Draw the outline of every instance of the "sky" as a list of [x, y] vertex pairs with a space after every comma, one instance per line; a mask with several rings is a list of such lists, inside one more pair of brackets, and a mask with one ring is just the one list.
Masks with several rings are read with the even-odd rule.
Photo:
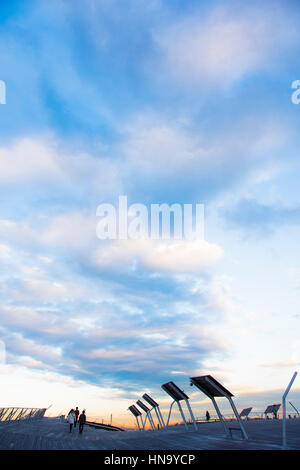
[[[300, 106], [292, 102], [292, 83], [300, 78], [299, 32], [300, 8], [298, 1], [260, 1], [106, 0], [51, 0], [2, 0], [0, 4], [0, 79], [6, 88], [5, 104], [0, 104], [0, 271], [1, 406], [49, 407], [52, 414], [64, 413], [74, 406], [87, 409], [87, 415], [108, 418], [112, 412], [116, 423], [133, 423], [127, 408], [147, 391], [167, 408], [171, 401], [159, 387], [171, 379], [188, 392], [197, 416], [209, 406], [204, 396], [189, 387], [189, 376], [210, 374], [219, 380], [235, 395], [239, 407], [253, 406], [262, 412], [267, 405], [279, 400], [293, 373], [299, 369], [300, 274], [299, 233], [300, 224], [299, 161]], [[98, 204], [116, 204], [120, 195], [126, 195], [130, 204], [205, 204], [205, 240], [119, 240], [99, 240], [96, 235]], [[300, 408], [300, 385], [296, 378], [291, 397]]]

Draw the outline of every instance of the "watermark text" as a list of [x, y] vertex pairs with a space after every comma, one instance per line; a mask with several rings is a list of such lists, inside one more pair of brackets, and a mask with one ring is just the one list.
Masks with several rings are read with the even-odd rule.
[[294, 80], [292, 83], [291, 88], [296, 90], [292, 93], [291, 97], [291, 100], [293, 104], [299, 104], [300, 102], [300, 80]]
[[2, 80], [0, 80], [0, 104], [6, 104], [6, 85], [4, 81]]
[[175, 203], [170, 205], [165, 203], [159, 204], [150, 204], [150, 211], [147, 206], [139, 203], [133, 204], [128, 207], [127, 196], [123, 195], [119, 196], [118, 207], [108, 203], [101, 204], [97, 207], [96, 214], [100, 219], [96, 227], [96, 233], [98, 238], [102, 240], [109, 239], [137, 239], [144, 238], [168, 240], [172, 239], [177, 240], [187, 239], [190, 240], [204, 240], [204, 204], [196, 204], [193, 209], [193, 204], [183, 204]]

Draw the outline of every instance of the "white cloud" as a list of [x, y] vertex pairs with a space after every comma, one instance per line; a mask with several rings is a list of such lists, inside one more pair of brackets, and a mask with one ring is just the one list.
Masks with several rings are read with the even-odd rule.
[[[65, 337], [73, 335], [79, 330], [78, 323], [72, 318], [65, 318], [60, 312], [54, 313], [50, 311], [24, 306], [15, 306], [7, 305], [0, 308], [0, 319], [2, 328], [9, 330], [18, 330], [27, 334], [28, 332], [49, 335], [59, 337]], [[19, 296], [22, 300], [22, 295]]]
[[261, 364], [261, 366], [266, 367], [278, 369], [276, 368], [284, 368], [299, 367], [300, 365], [300, 361], [299, 359], [297, 360], [284, 360], [275, 362], [265, 363]]
[[14, 290], [10, 292], [16, 301], [44, 301], [44, 302], [53, 300], [58, 301], [70, 299], [74, 300], [75, 298], [82, 297], [86, 292], [81, 286], [65, 281], [66, 282], [57, 281], [54, 279], [50, 280], [44, 279], [38, 279], [27, 279], [21, 280], [19, 285]]
[[38, 360], [49, 362], [58, 361], [62, 360], [62, 349], [59, 347], [50, 346], [45, 344], [38, 343], [38, 342], [24, 337], [18, 333], [12, 333], [4, 337], [7, 348], [12, 350], [19, 355], [24, 356], [28, 356]]
[[[212, 132], [202, 128], [196, 130], [188, 119], [167, 119], [161, 115], [146, 113], [135, 116], [124, 128], [125, 139], [120, 151], [133, 174], [140, 176], [164, 178], [164, 181], [184, 176], [188, 179], [197, 172], [202, 176], [207, 175], [213, 184], [216, 177], [216, 172], [229, 169], [229, 164], [234, 174], [238, 167], [243, 172], [246, 166], [254, 169], [255, 175], [271, 165], [275, 166], [276, 152], [287, 141], [290, 131], [287, 127], [275, 118], [267, 115], [244, 116], [233, 123], [229, 129], [216, 129]], [[249, 170], [249, 176], [253, 178]]]
[[234, 11], [229, 7], [218, 7], [205, 17], [196, 13], [167, 27], [164, 31], [156, 31], [154, 37], [163, 54], [164, 68], [167, 75], [185, 82], [206, 85], [222, 87], [233, 83], [256, 70], [265, 68], [272, 60], [276, 60], [295, 40], [297, 31], [292, 17], [287, 15], [277, 4], [268, 9], [251, 7], [242, 7], [239, 12]]
[[74, 211], [55, 216], [49, 219], [47, 227], [45, 227], [40, 236], [41, 240], [45, 245], [67, 247], [68, 249], [77, 250], [87, 249], [91, 250], [92, 243], [97, 242], [96, 233], [96, 216], [87, 214], [79, 211]]
[[1, 244], [0, 245], [0, 261], [7, 261], [5, 260], [9, 259], [11, 251], [9, 247], [7, 245]]
[[10, 306], [2, 306], [0, 310], [0, 317], [2, 326], [7, 326], [21, 328], [25, 330], [33, 329], [33, 331], [40, 328], [45, 320], [35, 311], [32, 308], [24, 306], [16, 306], [18, 307]]
[[6, 242], [12, 244], [16, 244], [23, 247], [26, 246], [30, 246], [38, 241], [38, 237], [36, 233], [30, 228], [28, 224], [22, 221], [14, 222], [16, 221], [2, 219], [0, 222], [0, 236], [2, 240], [6, 240]]
[[[223, 251], [221, 247], [203, 240], [195, 240], [169, 241], [145, 239], [129, 240], [117, 240], [105, 242], [98, 240], [96, 236], [96, 218], [81, 212], [68, 213], [51, 218], [46, 226], [38, 233], [32, 230], [25, 224], [6, 221], [1, 221], [0, 230], [5, 238], [14, 239], [23, 246], [24, 241], [19, 233], [23, 233], [33, 247], [37, 243], [49, 247], [61, 247], [78, 256], [84, 256], [86, 262], [102, 267], [114, 267], [128, 263], [133, 267], [138, 260], [144, 268], [154, 271], [160, 271], [177, 273], [184, 272], [199, 272], [213, 267], [223, 255]], [[57, 294], [60, 298], [69, 292], [69, 287], [49, 282], [43, 279], [37, 279], [37, 271], [34, 279], [27, 280], [24, 286], [29, 293], [40, 290], [49, 298]]]
[[71, 154], [61, 149], [56, 141], [38, 139], [36, 138], [23, 138], [13, 142], [9, 147], [0, 147], [0, 183], [45, 182], [45, 181], [63, 185], [72, 185], [76, 187], [80, 190], [84, 189], [98, 191], [101, 187], [101, 194], [112, 191], [120, 184], [117, 166], [106, 158], [97, 158], [87, 153], [81, 153]]
[[[61, 247], [79, 256], [84, 256], [86, 262], [101, 267], [114, 267], [128, 263], [134, 268], [136, 262], [140, 262], [142, 266], [153, 271], [175, 272], [197, 272], [209, 269], [214, 266], [223, 255], [223, 251], [221, 247], [203, 240], [195, 240], [169, 241], [145, 239], [131, 240], [117, 240], [107, 242], [99, 241], [96, 236], [96, 218], [78, 211], [57, 216], [52, 218], [39, 234], [32, 231], [28, 226], [21, 224], [32, 243], [38, 243], [50, 247]], [[27, 290], [32, 291], [41, 288], [49, 298], [54, 290], [60, 297], [67, 293], [66, 286], [54, 285], [42, 280], [35, 279], [27, 283]], [[18, 238], [20, 232], [17, 223], [2, 221], [3, 233], [7, 236]]]
[[[47, 247], [45, 248], [61, 247], [73, 251], [80, 251], [88, 250], [92, 252], [92, 244], [95, 244], [98, 240], [96, 236], [96, 216], [85, 211], [76, 211], [68, 212], [58, 215], [49, 216], [41, 214], [37, 214], [34, 221], [35, 227], [32, 221], [26, 221], [0, 220], [0, 235], [1, 239], [6, 241], [9, 249], [9, 245], [14, 245], [30, 251], [34, 248], [35, 253], [38, 248]], [[43, 264], [51, 262], [51, 258], [43, 256], [35, 255], [36, 261], [44, 261]], [[4, 247], [2, 250], [4, 255]], [[26, 274], [26, 267], [24, 273]], [[8, 253], [6, 248], [6, 254]]]
[[57, 178], [61, 178], [62, 175], [55, 161], [55, 156], [53, 149], [45, 147], [41, 142], [26, 138], [16, 141], [11, 147], [0, 147], [0, 182], [7, 183], [32, 180], [40, 177], [44, 178], [50, 175]]
[[108, 349], [103, 349], [99, 348], [94, 350], [81, 352], [81, 356], [85, 358], [98, 359], [117, 360], [121, 362], [127, 362], [130, 358], [134, 360], [136, 357], [136, 351], [132, 350], [127, 350], [114, 347], [112, 347]]
[[95, 259], [96, 263], [101, 266], [113, 266], [120, 263], [133, 263], [137, 260], [147, 269], [177, 273], [178, 272], [199, 272], [210, 268], [214, 266], [223, 254], [223, 250], [218, 246], [202, 240], [165, 241], [146, 239], [139, 239], [137, 240], [121, 240], [113, 242], [98, 250]]
[[192, 166], [201, 162], [204, 163], [210, 158], [211, 149], [206, 146], [198, 133], [193, 135], [188, 129], [187, 123], [180, 121], [171, 121], [164, 120], [158, 116], [145, 114], [138, 116], [125, 126], [126, 139], [123, 151], [128, 161], [136, 168], [145, 170], [147, 172], [156, 172], [163, 176], [173, 173]]

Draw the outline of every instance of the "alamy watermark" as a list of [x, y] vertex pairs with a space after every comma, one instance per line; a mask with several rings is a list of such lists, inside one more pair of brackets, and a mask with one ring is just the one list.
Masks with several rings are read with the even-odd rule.
[[6, 85], [4, 81], [2, 80], [0, 80], [0, 104], [6, 104]]
[[184, 239], [193, 240], [204, 240], [204, 204], [186, 204], [175, 203], [170, 205], [165, 203], [159, 204], [150, 204], [150, 211], [146, 205], [138, 203], [133, 204], [128, 207], [127, 196], [123, 195], [119, 197], [117, 208], [113, 204], [105, 203], [101, 204], [97, 207], [96, 214], [100, 219], [96, 227], [96, 233], [98, 238], [102, 240], [109, 239], [132, 239], [149, 238], [155, 240], [161, 239], [164, 240], [180, 240]]
[[291, 88], [296, 90], [292, 93], [291, 97], [291, 100], [293, 104], [299, 104], [300, 102], [300, 80], [294, 80], [292, 83]]

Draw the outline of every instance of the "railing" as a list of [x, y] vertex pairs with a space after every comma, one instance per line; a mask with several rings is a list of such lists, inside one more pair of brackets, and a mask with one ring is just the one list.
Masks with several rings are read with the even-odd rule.
[[8, 422], [26, 420], [34, 420], [38, 419], [43, 418], [47, 408], [30, 408], [12, 407], [7, 408], [0, 408], [0, 422]]
[[[263, 411], [255, 411], [247, 418], [242, 418], [244, 422], [244, 420], [259, 420], [263, 422], [275, 419], [274, 417], [265, 415]], [[207, 421], [205, 415], [199, 415], [195, 418], [197, 423], [214, 422], [218, 422], [219, 420], [218, 416], [211, 412], [209, 421]], [[295, 412], [287, 412], [287, 419], [300, 419], [300, 416]], [[236, 421], [236, 417], [232, 414], [226, 414], [222, 416], [225, 421]], [[179, 420], [172, 423], [174, 425], [180, 425], [184, 424], [182, 420]], [[280, 414], [275, 420], [281, 421], [282, 417]], [[193, 424], [189, 419], [188, 424]]]

